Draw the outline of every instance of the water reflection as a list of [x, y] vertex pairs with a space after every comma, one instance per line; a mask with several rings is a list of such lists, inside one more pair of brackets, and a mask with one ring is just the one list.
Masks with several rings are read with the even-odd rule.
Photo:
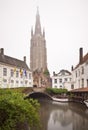
[[42, 100], [41, 102], [40, 100], [41, 106], [40, 114], [42, 126], [42, 130], [88, 130], [88, 109], [84, 106], [82, 104], [72, 103], [63, 103], [46, 101]]

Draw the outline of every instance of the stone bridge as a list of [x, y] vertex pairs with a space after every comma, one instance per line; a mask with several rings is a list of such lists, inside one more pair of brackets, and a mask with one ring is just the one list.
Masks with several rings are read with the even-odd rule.
[[43, 88], [39, 87], [37, 88], [33, 88], [33, 92], [44, 92], [46, 88]]
[[52, 100], [52, 97], [48, 94], [45, 92], [45, 88], [33, 88], [31, 92], [27, 93], [27, 94], [26, 98], [30, 98], [37, 99], [42, 98]]
[[27, 98], [40, 99], [41, 98], [42, 99], [46, 99], [53, 100], [51, 96], [46, 93], [42, 92], [32, 92], [28, 95], [27, 95], [26, 99]]

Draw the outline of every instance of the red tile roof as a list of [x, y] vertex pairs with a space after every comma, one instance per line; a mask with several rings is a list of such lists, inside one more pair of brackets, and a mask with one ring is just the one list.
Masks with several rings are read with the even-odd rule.
[[84, 88], [74, 89], [69, 92], [88, 92], [88, 87]]

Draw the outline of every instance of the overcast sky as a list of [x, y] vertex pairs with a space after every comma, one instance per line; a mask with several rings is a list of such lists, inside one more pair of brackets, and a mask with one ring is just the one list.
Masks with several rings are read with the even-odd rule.
[[78, 63], [79, 59], [79, 47], [83, 47], [84, 52], [84, 56], [88, 51], [88, 0], [0, 0], [0, 48], [4, 48], [4, 54], [22, 60], [24, 55], [25, 56], [27, 57], [27, 63], [29, 67], [30, 61], [30, 49], [31, 29], [32, 25], [34, 30], [35, 24], [37, 7], [38, 5], [39, 9], [40, 18], [42, 29], [45, 28], [45, 35], [47, 50], [47, 61], [49, 70], [52, 76], [52, 72], [54, 71], [57, 73], [62, 69], [66, 69], [70, 71], [72, 65], [74, 66]]

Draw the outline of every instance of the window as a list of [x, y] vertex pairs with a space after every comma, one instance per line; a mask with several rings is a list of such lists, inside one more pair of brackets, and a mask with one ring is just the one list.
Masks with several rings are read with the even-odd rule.
[[31, 79], [31, 73], [29, 73], [29, 79]]
[[67, 78], [65, 78], [64, 80], [66, 83], [67, 79]]
[[61, 84], [60, 87], [61, 88], [62, 88]]
[[79, 87], [80, 89], [80, 80], [78, 80]]
[[74, 85], [72, 83], [71, 88], [72, 89], [74, 89]]
[[16, 77], [19, 77], [19, 73], [20, 72], [16, 71]]
[[14, 83], [14, 80], [11, 80], [11, 83]]
[[16, 81], [16, 84], [20, 83], [18, 82], [20, 81]]
[[82, 74], [84, 74], [84, 67], [82, 67]]
[[59, 79], [59, 82], [62, 83], [62, 79]]
[[88, 78], [87, 80], [87, 88], [88, 86]]
[[77, 70], [76, 72], [76, 78], [77, 76]]
[[27, 82], [29, 81], [25, 80], [25, 84], [27, 84]]
[[80, 75], [80, 69], [79, 71], [79, 77]]
[[57, 88], [57, 86], [54, 86], [54, 88]]
[[7, 76], [7, 68], [3, 68], [3, 76]]
[[25, 77], [26, 75], [26, 79], [28, 75], [27, 76], [27, 71]]
[[13, 77], [14, 73], [13, 69], [11, 69], [11, 77]]
[[29, 82], [29, 85], [31, 85], [31, 82]]
[[57, 83], [57, 79], [54, 79], [54, 83]]
[[82, 79], [82, 87], [84, 87], [84, 79]]
[[3, 82], [6, 83], [8, 81], [5, 79], [3, 79]]
[[23, 81], [19, 82], [22, 84], [23, 84]]

